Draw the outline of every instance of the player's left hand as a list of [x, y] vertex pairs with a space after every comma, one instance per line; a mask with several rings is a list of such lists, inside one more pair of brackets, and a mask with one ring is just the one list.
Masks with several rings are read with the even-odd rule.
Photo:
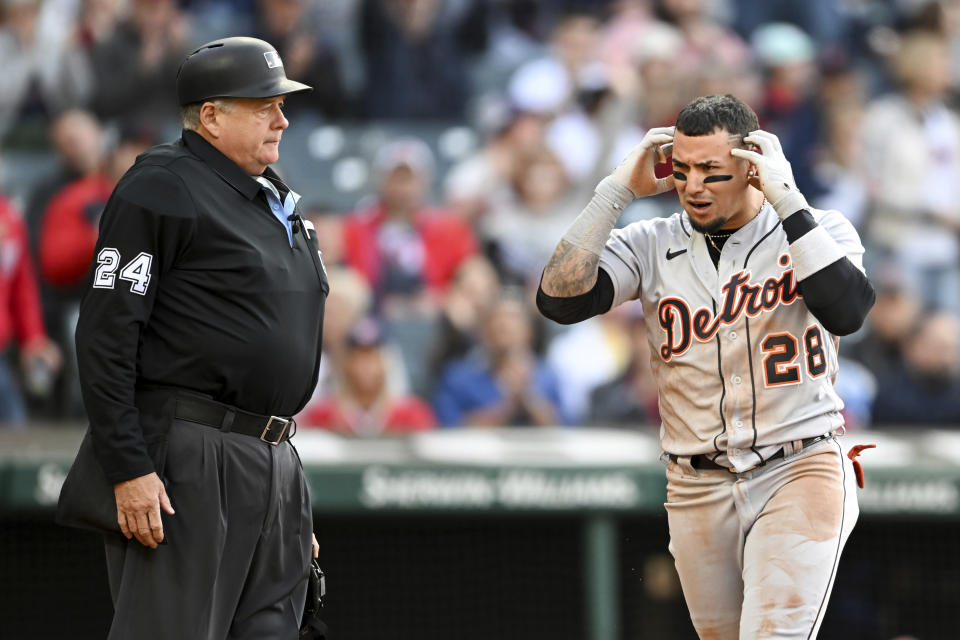
[[799, 210], [809, 208], [804, 196], [797, 189], [791, 166], [784, 154], [779, 140], [774, 134], [761, 130], [755, 130], [745, 137], [743, 141], [757, 146], [761, 153], [745, 149], [734, 148], [730, 152], [732, 156], [750, 161], [756, 168], [761, 190], [782, 219]]
[[315, 534], [312, 534], [312, 558], [318, 558], [319, 552], [319, 545]]

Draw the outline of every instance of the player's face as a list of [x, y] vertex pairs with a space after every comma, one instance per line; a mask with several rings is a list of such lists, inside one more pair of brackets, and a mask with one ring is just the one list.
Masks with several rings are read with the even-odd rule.
[[222, 117], [218, 149], [241, 167], [248, 175], [260, 175], [268, 165], [275, 163], [279, 158], [279, 145], [282, 134], [289, 124], [282, 111], [284, 96], [262, 99], [235, 99], [230, 110], [218, 113], [218, 119]]
[[730, 155], [730, 150], [739, 145], [736, 137], [724, 130], [715, 130], [713, 134], [702, 136], [688, 136], [678, 131], [675, 135], [672, 157], [676, 190], [682, 205], [696, 230], [702, 232], [713, 232], [725, 228], [737, 228], [745, 224], [756, 211], [750, 192], [749, 179], [750, 163]]

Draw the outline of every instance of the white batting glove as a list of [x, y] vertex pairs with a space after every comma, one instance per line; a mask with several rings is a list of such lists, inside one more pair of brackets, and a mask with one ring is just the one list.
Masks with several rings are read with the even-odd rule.
[[671, 150], [675, 128], [671, 126], [650, 129], [641, 141], [611, 174], [611, 179], [620, 185], [629, 188], [636, 198], [662, 193], [674, 188], [674, 178], [670, 176], [663, 178], [655, 178], [654, 167], [656, 163], [665, 161]]
[[790, 164], [784, 154], [779, 140], [774, 134], [757, 129], [744, 138], [745, 142], [753, 144], [760, 148], [762, 154], [744, 149], [731, 149], [731, 155], [751, 162], [756, 168], [762, 191], [781, 219], [785, 218], [795, 212], [809, 207], [802, 193], [797, 189]]

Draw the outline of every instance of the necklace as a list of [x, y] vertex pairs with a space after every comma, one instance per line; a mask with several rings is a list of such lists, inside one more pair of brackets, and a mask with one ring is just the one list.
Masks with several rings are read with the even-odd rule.
[[732, 232], [712, 234], [704, 233], [705, 237], [716, 252], [720, 254], [721, 250], [720, 247], [718, 247], [714, 240], [714, 238], [722, 239], [727, 238], [732, 235], [735, 231], [730, 231]]

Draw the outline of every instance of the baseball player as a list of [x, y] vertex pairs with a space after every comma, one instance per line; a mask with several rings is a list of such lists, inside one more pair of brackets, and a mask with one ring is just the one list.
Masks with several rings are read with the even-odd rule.
[[[564, 235], [545, 268], [537, 300], [542, 314], [560, 323], [574, 323], [633, 299], [641, 301], [650, 333], [652, 367], [659, 386], [662, 459], [666, 466], [670, 544], [693, 623], [701, 639], [814, 638], [822, 621], [842, 548], [858, 516], [853, 467], [835, 438], [843, 429], [842, 402], [832, 387], [837, 370], [837, 338], [859, 329], [875, 297], [862, 268], [862, 244], [852, 225], [838, 212], [811, 209], [797, 188], [776, 136], [759, 129], [756, 114], [738, 98], [727, 95], [700, 97], [681, 109], [675, 127], [653, 128], [620, 166], [599, 184], [593, 198]], [[637, 222], [613, 231], [619, 212], [634, 199], [675, 189], [683, 209], [671, 217]], [[653, 167], [672, 155], [673, 174], [658, 180]]]

